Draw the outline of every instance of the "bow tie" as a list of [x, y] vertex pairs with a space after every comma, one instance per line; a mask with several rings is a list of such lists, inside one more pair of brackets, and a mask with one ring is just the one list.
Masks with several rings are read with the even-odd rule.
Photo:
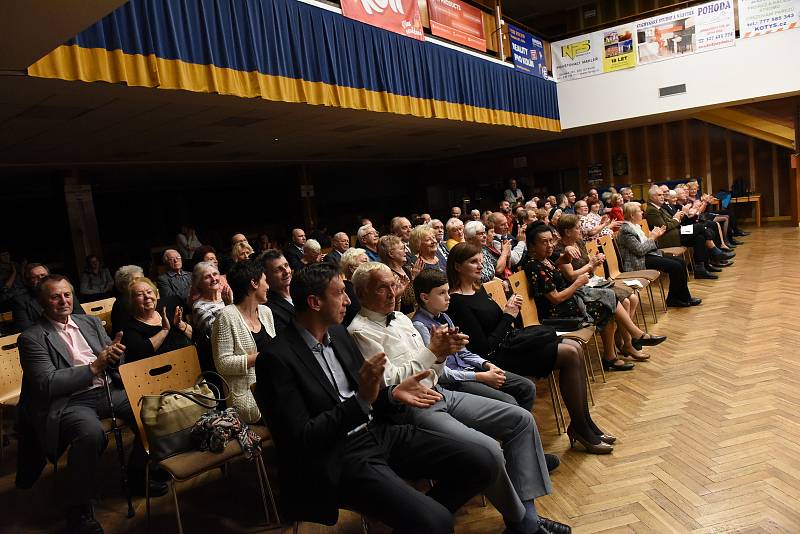
[[396, 317], [394, 312], [390, 312], [386, 317], [386, 325], [387, 327], [390, 326], [391, 321], [395, 319]]

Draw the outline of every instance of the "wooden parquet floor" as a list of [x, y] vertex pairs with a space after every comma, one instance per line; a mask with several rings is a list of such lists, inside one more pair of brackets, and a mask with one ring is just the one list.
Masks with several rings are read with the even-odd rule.
[[[546, 382], [540, 381], [535, 413], [547, 451], [561, 455], [562, 465], [553, 475], [554, 494], [536, 501], [541, 514], [572, 525], [576, 534], [603, 532], [669, 533], [777, 532], [800, 533], [800, 322], [800, 285], [795, 278], [800, 260], [800, 229], [774, 227], [756, 230], [737, 251], [736, 264], [724, 270], [719, 281], [691, 281], [692, 293], [704, 299], [703, 306], [661, 313], [651, 331], [670, 336], [667, 343], [647, 350], [653, 358], [632, 372], [609, 374], [607, 383], [594, 383], [596, 403], [592, 413], [600, 426], [620, 439], [613, 455], [595, 456], [570, 448], [565, 435], [557, 435]], [[216, 472], [181, 491], [181, 504], [186, 532], [261, 532], [255, 476], [241, 467], [225, 484]], [[33, 491], [13, 490], [13, 446], [0, 471], [0, 531], [52, 532], [62, 528], [59, 491], [49, 471]], [[137, 498], [137, 517], [127, 521], [117, 486], [113, 454], [106, 454], [107, 495], [98, 512], [107, 532], [145, 532], [143, 500]], [[503, 521], [491, 505], [483, 507], [477, 497], [457, 515], [457, 532], [465, 534], [501, 533]], [[356, 515], [344, 512], [337, 527], [302, 524], [301, 533], [360, 533], [360, 523]], [[154, 501], [153, 532], [175, 531], [172, 500], [167, 497]], [[272, 532], [292, 532], [289, 526]], [[379, 525], [372, 531], [387, 532]]]

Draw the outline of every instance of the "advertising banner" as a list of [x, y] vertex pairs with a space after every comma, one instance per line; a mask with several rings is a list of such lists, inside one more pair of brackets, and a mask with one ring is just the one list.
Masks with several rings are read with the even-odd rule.
[[735, 41], [735, 25], [733, 0], [720, 0], [635, 22], [638, 62], [644, 64], [734, 45]]
[[703, 52], [735, 45], [735, 18], [733, 0], [720, 0], [693, 7], [696, 11], [696, 24], [697, 28], [696, 35], [696, 52]]
[[601, 31], [603, 42], [603, 72], [610, 72], [634, 67], [636, 64], [636, 57], [634, 28], [632, 24], [626, 25], [608, 29]]
[[342, 11], [345, 16], [371, 25], [419, 40], [424, 40], [424, 33], [417, 0], [341, 0]]
[[544, 56], [544, 47], [542, 42], [529, 33], [512, 25], [507, 24], [510, 45], [514, 64], [517, 70], [529, 74], [543, 78], [547, 76], [547, 68]]
[[[486, 42], [484, 33], [482, 12], [477, 8], [463, 3], [458, 0], [428, 0], [428, 7], [432, 34], [440, 36], [457, 43], [482, 51], [486, 52]], [[376, 2], [380, 0], [371, 0]]]
[[797, 28], [800, 21], [800, 0], [739, 0], [739, 23], [740, 37], [747, 38], [784, 30]]
[[595, 33], [583, 35], [551, 43], [551, 50], [553, 74], [558, 81], [564, 81], [577, 79], [602, 73], [604, 52], [603, 43], [603, 32], [595, 32]]

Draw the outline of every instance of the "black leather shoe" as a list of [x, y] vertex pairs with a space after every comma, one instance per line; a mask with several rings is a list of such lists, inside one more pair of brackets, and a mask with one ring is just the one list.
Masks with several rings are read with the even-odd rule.
[[667, 306], [670, 307], [675, 307], [679, 308], [684, 307], [690, 307], [692, 303], [685, 301], [683, 301], [675, 299], [667, 299]]
[[565, 524], [557, 522], [547, 518], [541, 517], [539, 519], [540, 534], [571, 534], [571, 527]]
[[734, 232], [734, 236], [737, 237], [745, 237], [750, 235], [752, 233], [741, 230], [739, 230]]
[[697, 306], [701, 304], [702, 303], [702, 299], [697, 297], [691, 297], [689, 304], [692, 306]]
[[717, 266], [716, 266], [713, 262], [706, 265], [706, 270], [709, 272], [722, 272], [721, 268]]
[[733, 237], [730, 237], [727, 241], [729, 245], [737, 246], [743, 244], [743, 242], [737, 240]]
[[552, 454], [544, 453], [545, 458], [547, 467], [549, 473], [551, 473], [557, 469], [560, 465], [560, 460], [558, 456]]
[[645, 334], [637, 340], [632, 340], [632, 344], [637, 350], [641, 350], [643, 346], [654, 346], [663, 342], [668, 338], [665, 336], [655, 335], [649, 334]]
[[[635, 367], [633, 363], [627, 362], [623, 360], [619, 359], [612, 361], [607, 360], [603, 357], [603, 366], [605, 370], [610, 371], [627, 371], [631, 370]], [[619, 364], [616, 362], [624, 362]]]
[[694, 274], [696, 280], [697, 279], [708, 279], [715, 280], [719, 278], [718, 276], [707, 271], [703, 270], [696, 270]]
[[99, 522], [95, 519], [93, 507], [91, 504], [87, 504], [69, 509], [67, 519], [67, 534], [103, 534], [103, 529]]
[[736, 255], [736, 253], [731, 251], [732, 252], [721, 251], [720, 252], [712, 253], [711, 255], [713, 259], [717, 260], [721, 259], [728, 260], [733, 259]]
[[717, 260], [719, 261], [715, 261], [709, 262], [714, 266], [719, 268], [722, 267], [727, 267], [731, 266], [736, 262], [733, 260]]

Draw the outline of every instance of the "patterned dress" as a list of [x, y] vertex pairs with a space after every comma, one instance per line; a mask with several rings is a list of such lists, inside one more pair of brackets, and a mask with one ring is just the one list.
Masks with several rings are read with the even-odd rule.
[[[554, 291], [561, 291], [569, 287], [569, 283], [559, 269], [555, 268], [549, 260], [541, 261], [531, 258], [525, 265], [524, 270], [528, 279], [532, 294], [531, 297], [535, 300], [540, 319], [549, 318], [584, 317], [577, 293], [560, 303], [554, 304], [549, 301], [546, 295]], [[586, 313], [593, 321], [600, 330], [606, 325], [612, 316], [612, 312], [600, 301], [588, 301], [583, 303]]]

